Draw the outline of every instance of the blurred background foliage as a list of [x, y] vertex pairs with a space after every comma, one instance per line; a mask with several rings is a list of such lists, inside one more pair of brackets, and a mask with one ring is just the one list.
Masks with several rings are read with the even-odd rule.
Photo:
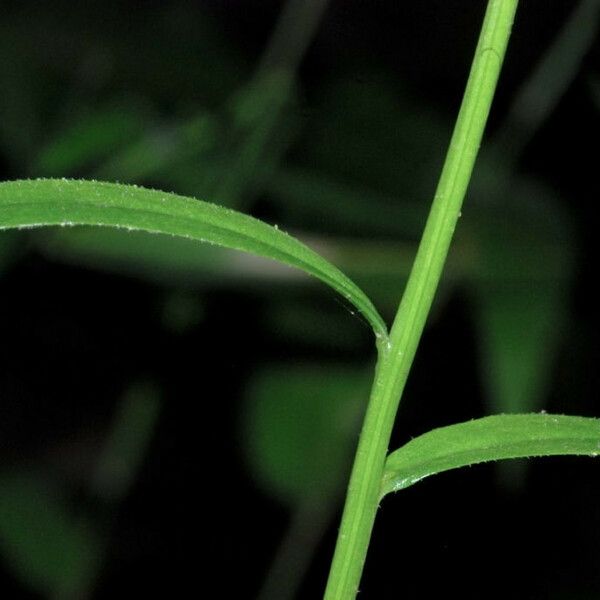
[[[0, 589], [8, 598], [88, 599], [126, 594], [203, 592], [215, 587], [229, 594], [263, 599], [316, 598], [321, 595], [336, 533], [338, 513], [372, 374], [374, 346], [368, 328], [331, 293], [294, 271], [253, 257], [165, 237], [88, 228], [0, 233], [0, 399]], [[443, 160], [484, 10], [484, 2], [430, 0], [422, 3], [297, 0], [256, 2], [208, 0], [194, 3], [6, 3], [0, 23], [0, 166], [3, 178], [80, 177], [134, 183], [189, 195], [245, 211], [295, 233], [352, 277], [391, 321], [407, 276]], [[599, 83], [598, 0], [522, 3], [495, 106], [444, 278], [401, 410], [392, 447], [431, 428], [491, 413], [547, 410], [597, 416], [597, 308], [593, 291]], [[481, 598], [480, 581], [495, 582], [485, 597], [543, 598], [598, 598], [599, 477], [585, 461], [555, 459], [547, 462], [480, 467], [441, 476], [387, 500], [379, 518], [363, 587], [371, 598], [424, 597], [440, 591]]]

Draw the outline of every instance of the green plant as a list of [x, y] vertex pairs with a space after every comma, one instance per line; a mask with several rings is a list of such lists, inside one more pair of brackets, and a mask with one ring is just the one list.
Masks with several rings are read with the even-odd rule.
[[405, 294], [390, 334], [370, 300], [342, 273], [311, 250], [278, 229], [232, 211], [174, 195], [122, 185], [84, 181], [43, 180], [0, 183], [0, 227], [7, 229], [53, 225], [104, 225], [191, 238], [257, 254], [300, 268], [324, 281], [355, 306], [371, 324], [377, 340], [378, 358], [375, 380], [358, 451], [326, 598], [352, 598], [356, 593], [378, 503], [383, 495], [414, 483], [425, 476], [467, 464], [496, 459], [559, 454], [595, 455], [599, 452], [600, 424], [596, 419], [550, 415], [497, 416], [436, 430], [419, 438], [386, 457], [396, 410], [437, 286], [482, 135], [517, 2], [510, 0], [490, 1], [467, 90], [429, 220]]

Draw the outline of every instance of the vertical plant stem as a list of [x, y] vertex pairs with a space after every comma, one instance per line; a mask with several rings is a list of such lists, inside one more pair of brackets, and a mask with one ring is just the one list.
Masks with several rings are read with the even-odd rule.
[[412, 270], [390, 334], [389, 342], [380, 340], [378, 362], [375, 379], [355, 459], [336, 547], [324, 600], [350, 600], [356, 597], [380, 496], [382, 475], [390, 437], [401, 395], [436, 291], [485, 127], [517, 6], [518, 0], [489, 0], [483, 24], [462, 103], [428, 219]]

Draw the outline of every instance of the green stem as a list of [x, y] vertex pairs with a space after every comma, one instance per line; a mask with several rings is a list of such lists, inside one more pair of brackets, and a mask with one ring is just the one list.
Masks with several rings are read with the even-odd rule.
[[485, 127], [516, 9], [518, 0], [489, 0], [480, 36], [459, 114], [429, 216], [411, 273], [388, 340], [380, 340], [375, 380], [357, 450], [335, 552], [324, 600], [350, 600], [356, 596], [381, 493], [382, 476], [390, 437], [402, 392], [436, 291]]

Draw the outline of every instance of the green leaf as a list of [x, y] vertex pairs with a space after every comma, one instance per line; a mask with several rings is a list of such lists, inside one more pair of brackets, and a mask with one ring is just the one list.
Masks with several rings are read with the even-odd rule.
[[472, 273], [471, 287], [482, 363], [482, 379], [487, 388], [488, 413], [527, 413], [541, 410], [552, 379], [552, 365], [556, 358], [568, 322], [568, 296], [575, 265], [575, 249], [572, 223], [555, 196], [536, 182], [523, 177], [513, 178], [513, 186], [496, 200], [493, 190], [504, 189], [503, 184], [495, 180], [502, 168], [493, 173], [492, 155], [488, 155], [488, 162], [483, 165], [488, 169], [487, 182], [480, 178], [478, 191], [481, 197], [490, 199], [485, 210], [473, 210], [465, 216], [475, 260]]
[[45, 597], [64, 598], [87, 597], [87, 588], [99, 564], [101, 553], [101, 542], [89, 521], [83, 517], [72, 514], [68, 501], [63, 492], [35, 474], [0, 474], [0, 551], [5, 562], [9, 564], [13, 572], [27, 586]]
[[419, 436], [388, 456], [383, 477], [382, 497], [391, 492], [406, 488], [428, 476], [449, 470], [478, 463], [503, 459], [559, 455], [577, 455], [598, 456], [600, 452], [600, 419], [539, 413], [518, 415], [496, 415], [436, 429]]
[[488, 412], [517, 413], [541, 409], [547, 390], [551, 384], [552, 366], [564, 328], [566, 304], [564, 290], [551, 282], [533, 282], [511, 290], [509, 286], [489, 294], [479, 293], [477, 332], [482, 349], [483, 377], [488, 389], [488, 401], [492, 409]]
[[66, 175], [85, 168], [116, 153], [133, 139], [140, 137], [148, 119], [144, 110], [131, 102], [127, 104], [101, 107], [68, 122], [39, 153], [34, 169], [35, 172], [50, 176]]
[[368, 370], [344, 366], [303, 364], [272, 367], [256, 374], [249, 384], [241, 423], [246, 450], [244, 454], [255, 478], [265, 491], [291, 506], [295, 506], [311, 497], [325, 498], [343, 489], [346, 475], [351, 463], [352, 451], [360, 425], [360, 419], [368, 393], [370, 377]]
[[334, 266], [299, 241], [274, 227], [246, 215], [188, 197], [126, 185], [102, 182], [55, 179], [8, 181], [0, 184], [0, 229], [62, 225], [89, 225], [110, 226], [166, 234], [199, 240], [273, 259], [305, 271], [331, 286], [356, 307], [371, 325], [378, 338], [387, 338], [386, 325], [369, 299], [358, 287]]
[[[149, 178], [170, 181], [178, 179], [174, 175], [181, 163], [193, 163], [195, 167], [193, 181], [209, 181], [215, 177], [215, 170], [219, 174], [214, 156], [215, 146], [220, 132], [215, 118], [211, 113], [200, 111], [196, 116], [181, 123], [159, 122], [140, 136], [129, 136], [129, 143], [111, 154], [110, 158], [93, 171], [95, 178], [133, 182]], [[185, 185], [190, 186], [189, 178]]]

